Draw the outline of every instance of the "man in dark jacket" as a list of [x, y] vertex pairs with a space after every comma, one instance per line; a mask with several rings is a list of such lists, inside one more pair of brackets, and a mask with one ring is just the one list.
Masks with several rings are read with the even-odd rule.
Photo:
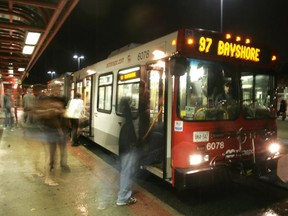
[[116, 204], [119, 206], [134, 204], [138, 200], [134, 197], [132, 197], [132, 193], [133, 181], [132, 179], [135, 173], [137, 165], [137, 153], [136, 149], [137, 139], [132, 119], [131, 109], [129, 103], [129, 99], [123, 98], [120, 103], [120, 108], [125, 118], [125, 123], [122, 127], [120, 132], [119, 141], [119, 153], [121, 166], [120, 181], [120, 187]]

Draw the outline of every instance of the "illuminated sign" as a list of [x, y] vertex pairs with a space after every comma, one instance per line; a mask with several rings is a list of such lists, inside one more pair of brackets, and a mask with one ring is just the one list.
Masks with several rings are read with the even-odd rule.
[[221, 40], [213, 39], [209, 37], [203, 37], [203, 36], [199, 38], [199, 46], [198, 48], [199, 52], [204, 53], [210, 53], [212, 49], [216, 49], [216, 55], [221, 56], [233, 58], [250, 61], [259, 62], [260, 60], [260, 55], [261, 49], [259, 48], [254, 47], [225, 41]]
[[132, 79], [137, 77], [137, 72], [136, 71], [132, 71], [134, 72], [130, 72], [125, 74], [120, 75], [119, 79], [122, 81]]

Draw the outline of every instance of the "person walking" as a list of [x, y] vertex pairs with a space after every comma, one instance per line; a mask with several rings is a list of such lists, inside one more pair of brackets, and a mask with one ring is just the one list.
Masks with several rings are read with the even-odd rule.
[[83, 113], [84, 107], [84, 103], [81, 97], [82, 97], [80, 93], [76, 93], [75, 98], [70, 100], [68, 103], [67, 109], [66, 110], [65, 117], [70, 119], [71, 125], [71, 145], [75, 147], [80, 145], [79, 142], [79, 136], [78, 132], [79, 124], [79, 120]]
[[5, 93], [5, 95], [3, 99], [3, 107], [5, 115], [4, 125], [4, 129], [9, 128], [10, 130], [14, 130], [12, 128], [12, 111], [11, 111], [13, 104], [13, 102], [11, 94], [11, 89], [7, 89]]
[[57, 186], [58, 184], [53, 178], [52, 174], [55, 168], [57, 148], [59, 144], [61, 157], [60, 160], [60, 164], [62, 169], [70, 169], [67, 165], [67, 153], [64, 149], [60, 149], [64, 147], [65, 138], [62, 125], [61, 124], [61, 119], [65, 111], [63, 102], [60, 97], [48, 96], [41, 96], [37, 101], [35, 108], [34, 107], [35, 122], [38, 126], [40, 131], [39, 132], [40, 138], [44, 145], [45, 151], [45, 184], [48, 184], [50, 186]]
[[23, 97], [23, 105], [24, 117], [23, 119], [24, 123], [28, 123], [32, 124], [33, 122], [33, 116], [31, 111], [32, 111], [35, 101], [35, 97], [32, 92], [34, 91], [30, 88], [29, 89], [28, 87], [27, 92]]

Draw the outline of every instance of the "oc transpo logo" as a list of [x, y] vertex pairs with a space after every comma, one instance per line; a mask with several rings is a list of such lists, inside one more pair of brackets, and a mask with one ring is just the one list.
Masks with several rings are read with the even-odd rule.
[[253, 154], [253, 150], [252, 149], [244, 150], [240, 151], [239, 149], [228, 149], [224, 154], [223, 152], [223, 156], [225, 156], [225, 158], [232, 158], [236, 156], [236, 155], [247, 156], [251, 155]]

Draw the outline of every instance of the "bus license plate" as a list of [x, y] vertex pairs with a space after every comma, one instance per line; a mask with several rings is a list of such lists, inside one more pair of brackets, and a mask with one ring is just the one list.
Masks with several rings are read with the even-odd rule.
[[196, 131], [194, 132], [193, 133], [193, 142], [205, 142], [209, 141], [209, 132], [207, 131]]

